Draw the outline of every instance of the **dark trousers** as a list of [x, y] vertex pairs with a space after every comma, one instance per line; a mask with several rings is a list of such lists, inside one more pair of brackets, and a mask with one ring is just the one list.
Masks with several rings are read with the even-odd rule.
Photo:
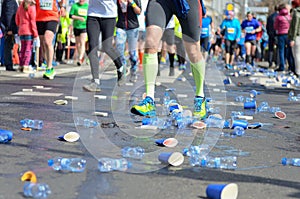
[[271, 67], [273, 62], [273, 60], [274, 60], [276, 67], [279, 63], [279, 52], [278, 48], [277, 48], [276, 52], [274, 48], [276, 44], [275, 39], [274, 37], [270, 37], [268, 43], [268, 57], [269, 67]]
[[116, 19], [114, 18], [104, 18], [88, 16], [87, 21], [87, 32], [89, 40], [89, 53], [88, 55], [90, 62], [93, 79], [99, 79], [99, 60], [97, 52], [99, 47], [99, 36], [101, 31], [102, 39], [102, 48], [101, 50], [107, 54], [113, 61], [116, 66], [117, 69], [120, 69], [122, 66], [122, 62], [120, 57], [120, 53], [113, 47], [112, 42], [113, 37], [114, 33], [114, 28], [116, 23]]
[[12, 55], [12, 51], [14, 43], [14, 39], [13, 35], [7, 35], [5, 36], [4, 49], [4, 61], [6, 69], [6, 70], [10, 70], [13, 69]]
[[294, 59], [292, 53], [291, 46], [289, 44], [288, 37], [287, 39], [287, 34], [283, 35], [279, 35], [278, 37], [278, 41], [279, 55], [280, 59], [279, 70], [284, 70], [285, 68], [285, 62], [287, 59], [290, 68], [294, 69], [295, 68], [294, 63]]

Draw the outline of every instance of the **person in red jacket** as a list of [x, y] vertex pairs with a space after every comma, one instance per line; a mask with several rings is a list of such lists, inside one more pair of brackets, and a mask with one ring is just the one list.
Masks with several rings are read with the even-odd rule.
[[36, 9], [35, 5], [32, 0], [24, 0], [22, 4], [19, 7], [17, 11], [15, 19], [16, 19], [16, 23], [19, 28], [18, 33], [20, 37], [21, 43], [21, 49], [19, 54], [20, 58], [20, 70], [24, 72], [28, 72], [32, 51], [33, 39], [38, 40], [38, 34], [36, 24]]

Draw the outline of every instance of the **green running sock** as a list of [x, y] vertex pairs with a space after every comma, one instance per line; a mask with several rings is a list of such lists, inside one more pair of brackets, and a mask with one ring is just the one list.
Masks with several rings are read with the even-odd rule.
[[191, 66], [192, 72], [196, 87], [196, 91], [195, 96], [200, 96], [204, 97], [204, 88], [205, 70], [205, 62], [204, 60], [196, 63], [191, 63]]
[[151, 97], [154, 101], [155, 83], [156, 79], [158, 70], [158, 66], [157, 53], [152, 54], [146, 53], [145, 52], [143, 59], [143, 70], [147, 96]]

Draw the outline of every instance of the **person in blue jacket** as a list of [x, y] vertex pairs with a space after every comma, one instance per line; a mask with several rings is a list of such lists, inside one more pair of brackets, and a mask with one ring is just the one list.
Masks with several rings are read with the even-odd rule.
[[202, 26], [200, 38], [201, 47], [202, 51], [204, 53], [205, 59], [210, 48], [210, 39], [213, 34], [214, 34], [214, 25], [213, 21], [211, 17], [205, 14], [202, 19]]
[[[255, 58], [256, 46], [256, 33], [261, 31], [261, 27], [258, 21], [254, 18], [253, 17], [253, 13], [249, 12], [247, 14], [247, 19], [244, 20], [241, 25], [242, 31], [246, 34], [245, 37], [246, 58], [246, 63], [248, 64], [252, 64], [253, 66], [253, 62]], [[252, 58], [251, 60], [249, 59]]]
[[225, 41], [225, 53], [226, 51], [225, 60], [225, 68], [228, 69], [233, 69], [234, 53], [238, 40], [240, 39], [241, 33], [241, 28], [240, 23], [238, 19], [234, 18], [234, 13], [233, 11], [229, 11], [226, 13], [226, 17], [222, 22], [220, 26], [221, 30], [224, 30], [225, 28], [225, 33], [224, 37]]

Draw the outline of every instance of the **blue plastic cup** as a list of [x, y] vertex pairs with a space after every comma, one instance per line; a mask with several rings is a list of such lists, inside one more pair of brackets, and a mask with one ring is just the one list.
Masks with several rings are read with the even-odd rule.
[[211, 184], [207, 186], [206, 192], [207, 198], [212, 199], [236, 199], [238, 195], [238, 188], [237, 184], [233, 183], [229, 183], [231, 184]]
[[230, 84], [231, 84], [231, 79], [229, 78], [227, 78], [223, 80], [223, 82], [225, 85]]
[[236, 119], [232, 120], [231, 127], [233, 129], [238, 126], [243, 128], [246, 129], [247, 129], [248, 125], [248, 122], [245, 120], [234, 120]]
[[163, 138], [161, 139], [157, 139], [155, 142], [156, 144], [160, 146], [164, 146], [164, 142], [166, 139], [167, 138]]
[[181, 153], [177, 152], [163, 152], [159, 154], [158, 159], [161, 162], [165, 164], [169, 164], [173, 166], [180, 166], [184, 161], [184, 157]]
[[251, 101], [249, 102], [244, 102], [244, 109], [256, 109], [256, 101]]

